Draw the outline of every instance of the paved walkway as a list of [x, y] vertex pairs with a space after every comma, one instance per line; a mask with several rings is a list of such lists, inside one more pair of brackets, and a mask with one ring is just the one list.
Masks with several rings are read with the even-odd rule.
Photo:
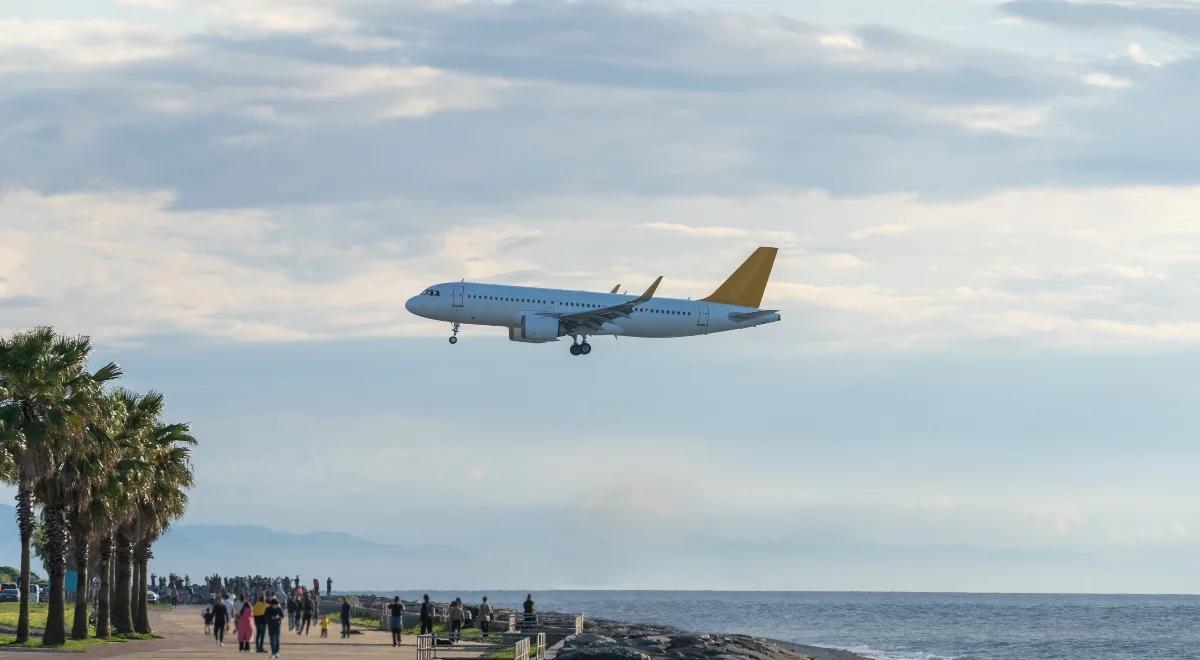
[[[157, 634], [163, 635], [165, 639], [125, 644], [111, 644], [89, 650], [83, 657], [113, 657], [152, 660], [223, 658], [234, 660], [241, 658], [268, 658], [269, 654], [238, 653], [236, 635], [226, 635], [225, 647], [217, 647], [212, 637], [203, 634], [202, 608], [198, 606], [179, 606], [173, 612], [153, 613], [152, 626]], [[339, 627], [331, 621], [330, 639], [319, 639], [319, 628], [314, 627], [310, 636], [299, 636], [287, 630], [284, 624], [280, 658], [322, 659], [397, 658], [404, 660], [416, 660], [416, 636], [406, 635], [400, 648], [392, 647], [390, 633], [378, 631], [365, 631], [344, 640], [338, 637]], [[491, 647], [478, 643], [464, 642], [449, 648], [444, 647], [438, 651], [438, 659], [467, 660], [482, 657]], [[266, 647], [269, 652], [269, 640]]]

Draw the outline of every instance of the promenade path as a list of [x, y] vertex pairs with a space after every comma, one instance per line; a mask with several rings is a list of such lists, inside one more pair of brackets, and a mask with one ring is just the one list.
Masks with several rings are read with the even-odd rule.
[[[125, 644], [111, 644], [89, 650], [86, 654], [70, 654], [81, 658], [108, 657], [141, 660], [208, 659], [268, 658], [270, 654], [238, 653], [236, 635], [226, 635], [225, 647], [217, 647], [212, 637], [203, 634], [202, 609], [198, 606], [179, 606], [172, 611], [153, 613], [152, 628], [165, 639]], [[379, 631], [366, 631], [341, 640], [338, 635], [339, 628], [331, 619], [330, 638], [323, 640], [319, 638], [319, 628], [314, 627], [310, 636], [300, 636], [288, 631], [284, 624], [280, 656], [285, 659], [320, 659], [397, 658], [403, 660], [416, 660], [416, 636], [405, 634], [402, 647], [392, 647], [390, 633]], [[462, 642], [453, 646], [439, 649], [438, 658], [470, 660], [480, 657], [493, 647], [478, 643]]]

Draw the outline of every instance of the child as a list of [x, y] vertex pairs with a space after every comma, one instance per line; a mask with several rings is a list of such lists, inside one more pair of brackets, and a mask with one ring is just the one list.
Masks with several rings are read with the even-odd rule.
[[320, 638], [328, 638], [328, 630], [330, 622], [328, 616], [324, 616], [320, 621]]
[[202, 614], [204, 622], [204, 633], [206, 636], [210, 634], [214, 615], [211, 607], [207, 607]]

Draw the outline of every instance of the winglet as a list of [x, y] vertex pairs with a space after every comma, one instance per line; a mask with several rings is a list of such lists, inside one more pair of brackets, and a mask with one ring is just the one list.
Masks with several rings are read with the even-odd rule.
[[640, 298], [640, 299], [644, 300], [648, 300], [652, 298], [655, 292], [664, 277], [660, 275], [652, 284]]
[[618, 282], [618, 284], [614, 286], [612, 290], [609, 292], [612, 294], [616, 294], [621, 286]]

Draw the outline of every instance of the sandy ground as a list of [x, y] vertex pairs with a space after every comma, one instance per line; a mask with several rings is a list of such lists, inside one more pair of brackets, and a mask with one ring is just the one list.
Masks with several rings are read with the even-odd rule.
[[[165, 639], [125, 644], [111, 644], [91, 649], [85, 654], [68, 654], [77, 657], [96, 657], [131, 658], [139, 660], [163, 660], [183, 658], [269, 658], [269, 638], [266, 647], [268, 654], [238, 653], [236, 635], [226, 635], [225, 647], [217, 647], [212, 637], [203, 634], [202, 609], [198, 606], [181, 606], [168, 613], [152, 613], [151, 625], [156, 633], [162, 635]], [[391, 636], [388, 632], [366, 631], [344, 640], [338, 637], [338, 628], [331, 623], [330, 639], [319, 639], [319, 630], [315, 626], [309, 636], [299, 636], [283, 628], [280, 658], [338, 659], [387, 657], [416, 660], [416, 636], [405, 636], [401, 648], [391, 647]], [[449, 649], [439, 649], [438, 658], [468, 660], [480, 657], [490, 647], [476, 643], [463, 642]], [[19, 654], [25, 657], [34, 657], [33, 654]], [[69, 655], [55, 653], [49, 655]]]

